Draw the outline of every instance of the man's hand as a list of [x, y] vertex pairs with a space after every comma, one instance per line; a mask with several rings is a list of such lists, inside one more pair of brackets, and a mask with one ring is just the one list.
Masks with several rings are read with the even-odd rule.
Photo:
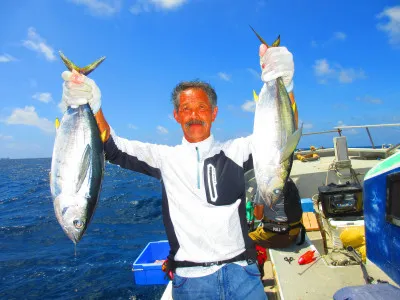
[[293, 83], [294, 65], [292, 52], [291, 54], [286, 47], [270, 47], [268, 48], [265, 44], [261, 44], [259, 49], [260, 61], [262, 72], [261, 78], [263, 82], [271, 81], [277, 79], [278, 77], [282, 77], [284, 83], [289, 94], [293, 88]]
[[62, 101], [65, 106], [65, 108], [69, 106], [77, 106], [89, 103], [94, 115], [100, 110], [101, 106], [101, 94], [100, 90], [96, 84], [93, 80], [75, 71], [72, 72], [68, 71], [64, 71], [61, 76], [64, 80], [63, 87]]

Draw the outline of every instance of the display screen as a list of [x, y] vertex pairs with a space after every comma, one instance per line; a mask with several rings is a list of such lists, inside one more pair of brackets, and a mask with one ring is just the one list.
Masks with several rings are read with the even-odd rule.
[[357, 202], [356, 199], [355, 194], [351, 193], [353, 194], [338, 194], [330, 196], [330, 207], [333, 213], [334, 212], [352, 211], [356, 210], [356, 206]]

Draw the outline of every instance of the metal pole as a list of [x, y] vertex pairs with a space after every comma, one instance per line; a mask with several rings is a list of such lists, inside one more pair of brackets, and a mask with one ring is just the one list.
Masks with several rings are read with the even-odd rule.
[[373, 142], [372, 137], [368, 128], [367, 126], [366, 129], [366, 130], [368, 134], [370, 141], [372, 145], [372, 148], [375, 149], [374, 143]]

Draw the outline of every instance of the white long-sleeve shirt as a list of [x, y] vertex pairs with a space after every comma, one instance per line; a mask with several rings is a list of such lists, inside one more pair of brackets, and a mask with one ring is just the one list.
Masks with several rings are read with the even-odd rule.
[[[253, 247], [252, 241], [248, 236], [245, 206], [245, 188], [244, 173], [252, 167], [251, 146], [251, 136], [232, 140], [222, 143], [215, 141], [212, 135], [204, 141], [197, 143], [188, 143], [184, 137], [181, 144], [173, 147], [164, 145], [152, 144], [124, 139], [112, 133], [111, 138], [105, 143], [106, 159], [125, 168], [155, 177], [161, 180], [162, 186], [162, 195], [163, 217], [167, 235], [171, 248], [170, 257], [177, 261], [208, 262], [226, 260], [234, 257]], [[212, 273], [222, 266], [205, 267], [178, 268], [177, 275], [192, 277], [203, 276]]]

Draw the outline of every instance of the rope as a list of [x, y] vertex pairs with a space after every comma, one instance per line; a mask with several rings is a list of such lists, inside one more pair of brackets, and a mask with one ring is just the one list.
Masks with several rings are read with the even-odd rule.
[[351, 162], [350, 160], [338, 161], [334, 159], [330, 165], [329, 166], [326, 175], [325, 185], [328, 185], [328, 182], [329, 172], [334, 170], [338, 178], [344, 178], [345, 176], [338, 170], [348, 168], [350, 171], [351, 177], [349, 178], [353, 180], [351, 181], [355, 181], [360, 185], [361, 185], [359, 180], [357, 176], [363, 174], [359, 173], [358, 175], [352, 167]]

